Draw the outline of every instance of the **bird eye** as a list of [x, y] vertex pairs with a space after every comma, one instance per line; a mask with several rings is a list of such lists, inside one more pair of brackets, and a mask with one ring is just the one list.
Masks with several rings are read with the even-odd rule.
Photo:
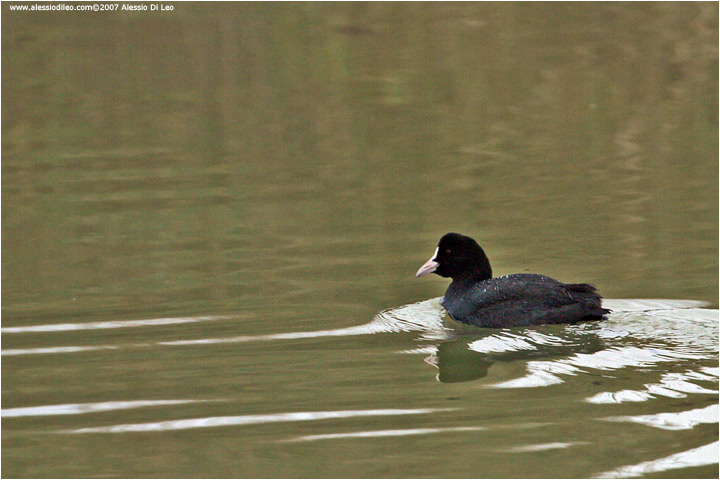
[[450, 255], [452, 252], [452, 250], [450, 249], [448, 249], [444, 252], [448, 255]]

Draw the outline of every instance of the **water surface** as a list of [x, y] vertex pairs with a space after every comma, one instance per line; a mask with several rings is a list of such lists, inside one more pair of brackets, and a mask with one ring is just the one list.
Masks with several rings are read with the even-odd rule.
[[[717, 5], [713, 3], [592, 4], [343, 4], [176, 4], [173, 12], [13, 13], [2, 3], [2, 468], [7, 477], [717, 477], [718, 304]], [[488, 331], [466, 328], [446, 319], [437, 301], [448, 282], [412, 276], [447, 230], [472, 235], [486, 249], [496, 275], [529, 272], [596, 285], [614, 312], [607, 322]]]

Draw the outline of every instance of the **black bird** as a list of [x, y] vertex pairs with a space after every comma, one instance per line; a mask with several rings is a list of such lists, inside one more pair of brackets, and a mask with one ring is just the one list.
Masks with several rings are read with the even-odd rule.
[[549, 277], [537, 274], [515, 274], [493, 278], [490, 263], [484, 251], [473, 238], [454, 233], [448, 233], [441, 238], [434, 255], [417, 271], [416, 278], [432, 273], [453, 279], [441, 302], [452, 318], [457, 321], [482, 327], [497, 328], [542, 324], [576, 323], [582, 321], [604, 319], [610, 310], [602, 308], [601, 299], [594, 286], [587, 284], [565, 284]]

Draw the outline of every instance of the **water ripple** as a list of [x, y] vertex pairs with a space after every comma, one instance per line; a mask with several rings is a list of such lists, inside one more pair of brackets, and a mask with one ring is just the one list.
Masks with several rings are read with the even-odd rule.
[[700, 424], [714, 423], [718, 423], [718, 405], [716, 404], [703, 408], [675, 413], [662, 413], [650, 415], [605, 417], [604, 421], [619, 422], [627, 422], [643, 424], [649, 426], [666, 430], [682, 430], [691, 429]]
[[625, 466], [617, 469], [599, 474], [594, 478], [626, 478], [637, 477], [656, 472], [664, 472], [669, 470], [703, 466], [715, 464], [719, 462], [718, 450], [720, 447], [720, 442], [713, 442], [713, 443], [668, 456], [660, 459], [644, 462], [634, 465]]
[[653, 384], [645, 384], [643, 390], [623, 390], [615, 392], [602, 392], [586, 399], [586, 402], [598, 404], [605, 404], [631, 402], [641, 402], [659, 396], [663, 396], [673, 398], [685, 398], [687, 393], [700, 394], [719, 394], [718, 390], [713, 390], [705, 388], [691, 382], [691, 380], [711, 381], [718, 382], [718, 378], [717, 369], [707, 368], [702, 368], [703, 373], [692, 371], [688, 371], [684, 373], [671, 373], [663, 374], [659, 383]]
[[211, 417], [133, 424], [127, 424], [99, 427], [95, 427], [61, 431], [57, 433], [81, 434], [86, 433], [116, 433], [139, 432], [153, 432], [243, 425], [260, 424], [280, 422], [308, 421], [373, 416], [413, 415], [455, 410], [451, 408], [425, 408], [421, 409], [388, 409], [332, 411], [298, 412], [268, 414], [233, 416]]
[[603, 299], [603, 306], [610, 309], [614, 312], [632, 312], [687, 309], [708, 306], [707, 302], [695, 300], [654, 299]]
[[50, 347], [23, 349], [3, 349], [0, 353], [3, 356], [28, 355], [67, 353], [72, 353], [88, 351], [105, 350], [110, 350], [117, 349], [117, 346], [107, 345], [101, 346], [70, 346]]
[[[236, 343], [260, 341], [290, 340], [342, 336], [366, 335], [380, 333], [392, 333], [416, 331], [447, 331], [442, 324], [443, 314], [439, 304], [439, 299], [435, 298], [404, 306], [383, 311], [376, 315], [371, 322], [363, 325], [338, 329], [301, 332], [289, 332], [259, 335], [245, 335], [239, 336], [162, 341], [151, 343], [125, 345], [124, 348], [137, 348], [157, 346], [183, 346]], [[232, 317], [220, 316], [209, 316], [144, 320], [99, 322], [75, 324], [61, 324], [25, 327], [10, 327], [2, 329], [2, 333], [31, 333], [106, 328], [136, 327], [226, 319]], [[6, 356], [69, 353], [122, 348], [114, 345], [99, 345], [95, 346], [66, 346], [20, 349], [2, 349], [1, 355]]]
[[71, 323], [40, 325], [20, 327], [6, 327], [0, 328], [0, 333], [7, 334], [22, 333], [57, 332], [66, 331], [89, 330], [102, 329], [125, 328], [145, 326], [152, 326], [178, 324], [226, 319], [231, 317], [221, 316], [201, 316], [199, 317], [165, 318], [141, 320], [76, 323]]
[[572, 446], [585, 444], [588, 442], [552, 442], [550, 443], [538, 444], [524, 445], [510, 448], [502, 451], [512, 453], [528, 453], [535, 452], [558, 449], [564, 449]]
[[[538, 387], [561, 383], [560, 375], [577, 375], [591, 369], [608, 371], [630, 367], [645, 368], [668, 362], [705, 360], [717, 357], [718, 327], [718, 310], [691, 308], [678, 309], [651, 309], [632, 313], [627, 311], [615, 314], [607, 321], [567, 326], [567, 332], [589, 338], [594, 336], [608, 346], [592, 353], [576, 353], [566, 358], [555, 360], [526, 362], [527, 376], [495, 384], [499, 388], [517, 388]], [[717, 382], [717, 376], [708, 378], [711, 373], [707, 371], [703, 374], [693, 372], [694, 379], [675, 373], [664, 375], [659, 385], [645, 385], [644, 390], [603, 393], [587, 399], [592, 403], [618, 403], [626, 401], [642, 401], [655, 395], [680, 396], [677, 392], [708, 393], [718, 393], [696, 385], [687, 380], [712, 380]], [[550, 344], [553, 338], [536, 332], [532, 334], [528, 331], [519, 336], [515, 333], [499, 332], [474, 343], [471, 348], [483, 352], [511, 352]], [[648, 306], [667, 305], [671, 301], [651, 301]], [[640, 300], [624, 301], [636, 307], [642, 305]], [[673, 305], [682, 301], [672, 301]]]
[[435, 434], [436, 433], [475, 431], [485, 430], [485, 428], [480, 426], [470, 426], [468, 427], [430, 428], [383, 430], [352, 432], [325, 434], [309, 435], [296, 437], [283, 441], [288, 442], [301, 442], [325, 440], [331, 440], [347, 438], [365, 438], [388, 437]]
[[174, 405], [221, 400], [139, 400], [135, 401], [113, 401], [94, 403], [69, 404], [14, 408], [1, 410], [0, 415], [5, 418], [10, 417], [42, 416], [51, 415], [72, 415], [99, 412], [146, 407]]
[[[577, 356], [573, 359], [551, 363], [529, 362], [530, 376], [500, 386], [541, 386], [561, 382], [554, 373], [575, 374], [581, 367], [604, 368], [619, 368], [625, 366], [651, 364], [676, 358], [680, 353], [684, 359], [704, 358], [708, 351], [716, 350], [718, 311], [694, 308], [704, 302], [677, 300], [607, 300], [607, 305], [619, 312], [598, 328], [595, 323], [570, 326], [571, 332], [583, 336], [586, 329], [592, 329], [592, 334], [603, 340], [613, 342], [628, 338], [648, 340], [659, 344], [659, 348], [625, 350], [621, 355], [612, 350]], [[437, 298], [385, 310], [379, 313], [368, 324], [338, 329], [208, 338], [181, 339], [129, 345], [62, 346], [3, 350], [2, 356], [69, 353], [107, 349], [216, 344], [301, 339], [419, 331], [424, 341], [438, 341], [457, 337], [459, 333], [443, 324], [446, 316]], [[499, 330], [468, 345], [469, 349], [482, 353], [501, 353], [536, 350], [540, 347], [557, 346], [573, 347], [575, 341], [528, 328], [522, 331]], [[230, 318], [225, 316], [204, 316], [160, 319], [61, 324], [21, 327], [4, 327], [1, 333], [31, 333], [148, 326], [197, 322]], [[671, 350], [662, 348], [661, 342], [673, 341], [679, 344]]]
[[557, 336], [545, 334], [534, 330], [525, 330], [519, 333], [508, 331], [501, 331], [468, 344], [468, 348], [479, 353], [502, 353], [526, 350], [537, 350], [539, 345], [545, 346], [568, 345], [573, 343], [570, 340], [561, 338]]
[[588, 368], [603, 370], [616, 370], [628, 367], [649, 367], [664, 362], [671, 362], [681, 359], [705, 359], [704, 355], [677, 352], [669, 349], [653, 349], [630, 346], [628, 347], [613, 347], [590, 354], [575, 354], [568, 358], [552, 361], [528, 361], [526, 367], [529, 372], [526, 376], [492, 385], [497, 388], [517, 388], [540, 387], [563, 382], [557, 375], [575, 375], [586, 372]]

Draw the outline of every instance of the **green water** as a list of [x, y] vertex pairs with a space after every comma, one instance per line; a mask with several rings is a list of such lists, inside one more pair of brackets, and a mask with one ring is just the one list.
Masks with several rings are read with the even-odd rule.
[[[443, 295], [447, 281], [413, 276], [447, 230], [472, 235], [485, 248], [496, 274], [540, 272], [567, 282], [593, 282], [607, 299], [683, 299], [718, 304], [718, 11], [716, 3], [175, 3], [172, 12], [17, 12], [2, 4], [2, 472], [4, 477], [590, 477], [678, 455], [717, 442], [717, 348], [716, 310], [666, 314], [617, 314], [604, 327], [541, 327], [536, 331], [429, 335], [416, 328], [360, 331], [381, 311]], [[705, 461], [657, 463], [643, 471], [646, 476], [717, 477], [717, 462]], [[680, 413], [701, 410], [703, 421], [673, 429], [606, 418]], [[570, 371], [532, 387], [496, 385], [570, 365]], [[110, 326], [107, 322], [180, 318], [166, 322]], [[197, 423], [162, 423], [217, 418], [200, 429]], [[84, 404], [53, 415], [55, 406]], [[512, 350], [530, 337], [530, 348]]]

